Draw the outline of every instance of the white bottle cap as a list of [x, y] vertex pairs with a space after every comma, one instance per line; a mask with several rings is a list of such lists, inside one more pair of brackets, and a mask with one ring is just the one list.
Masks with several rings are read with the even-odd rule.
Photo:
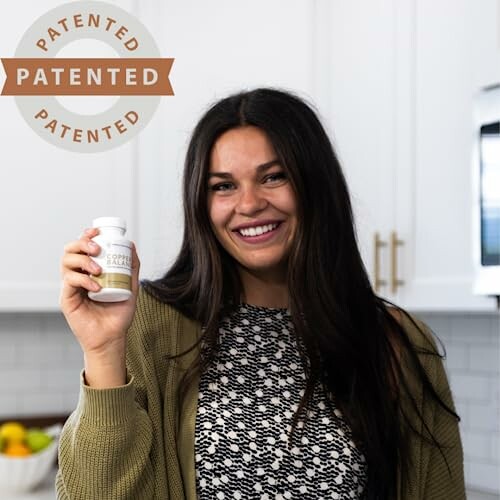
[[123, 218], [117, 217], [100, 217], [93, 220], [92, 225], [93, 228], [104, 227], [114, 227], [121, 228], [126, 231], [126, 222]]

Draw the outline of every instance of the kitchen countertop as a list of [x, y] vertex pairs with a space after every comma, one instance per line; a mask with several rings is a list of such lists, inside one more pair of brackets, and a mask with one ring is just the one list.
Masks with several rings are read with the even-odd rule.
[[55, 477], [57, 471], [55, 467], [51, 471], [47, 476], [46, 480], [41, 483], [37, 488], [33, 490], [28, 493], [6, 493], [0, 492], [0, 498], [3, 500], [56, 500], [55, 485]]

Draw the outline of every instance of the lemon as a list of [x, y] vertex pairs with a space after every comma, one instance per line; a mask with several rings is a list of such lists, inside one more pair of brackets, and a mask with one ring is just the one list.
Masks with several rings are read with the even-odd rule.
[[15, 443], [22, 443], [26, 436], [26, 429], [21, 423], [17, 422], [7, 422], [0, 426], [0, 439], [8, 444], [7, 445]]

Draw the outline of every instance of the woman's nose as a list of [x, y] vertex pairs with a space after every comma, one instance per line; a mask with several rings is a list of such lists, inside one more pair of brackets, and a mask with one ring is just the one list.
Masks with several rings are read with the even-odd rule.
[[247, 215], [260, 211], [267, 206], [267, 201], [263, 195], [257, 187], [242, 187], [240, 191], [240, 195], [237, 204], [236, 208], [237, 212]]

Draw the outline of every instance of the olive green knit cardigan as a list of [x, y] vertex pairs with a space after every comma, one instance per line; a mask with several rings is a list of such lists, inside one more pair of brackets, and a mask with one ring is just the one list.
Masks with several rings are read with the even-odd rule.
[[[165, 355], [180, 352], [195, 341], [200, 332], [199, 324], [188, 319], [172, 307], [159, 302], [141, 289], [136, 313], [127, 338], [127, 358], [128, 378], [126, 386], [109, 389], [93, 389], [85, 385], [82, 376], [79, 404], [64, 426], [59, 447], [59, 469], [56, 481], [58, 499], [105, 500], [125, 499], [138, 500], [196, 500], [194, 445], [195, 420], [197, 407], [197, 383], [193, 384], [182, 404], [178, 403], [176, 394], [180, 378], [195, 355], [195, 351], [174, 361], [165, 361]], [[436, 407], [434, 402], [423, 399], [421, 387], [415, 382], [415, 396], [429, 428], [440, 442], [445, 445], [444, 453], [448, 463], [449, 471], [439, 450], [416, 438], [412, 438], [413, 467], [408, 481], [399, 493], [399, 500], [465, 500], [463, 473], [463, 458], [458, 426], [454, 418]], [[435, 388], [449, 405], [453, 404], [445, 372], [440, 358], [432, 355], [421, 355], [421, 361]], [[430, 348], [434, 345], [429, 336], [424, 336], [406, 319], [403, 324], [415, 346]]]

